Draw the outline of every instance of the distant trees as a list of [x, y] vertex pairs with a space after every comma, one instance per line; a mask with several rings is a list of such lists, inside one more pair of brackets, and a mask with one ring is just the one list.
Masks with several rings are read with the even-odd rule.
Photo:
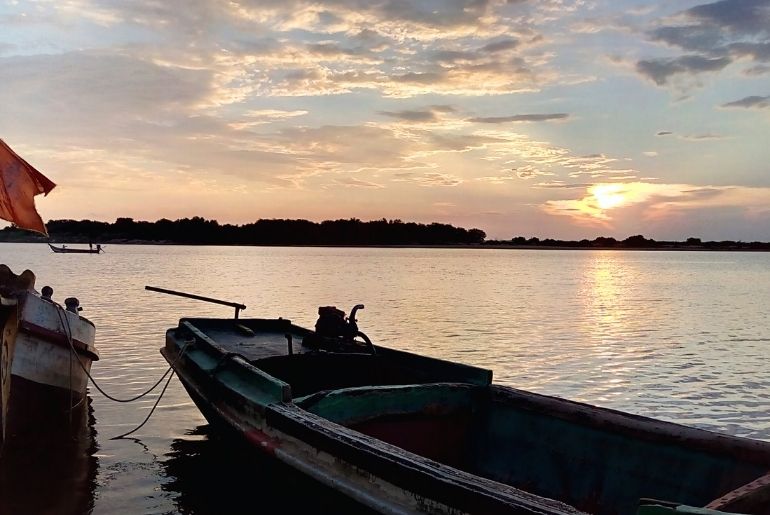
[[[383, 219], [365, 222], [355, 218], [325, 221], [318, 223], [306, 220], [276, 219], [261, 219], [249, 224], [239, 225], [223, 224], [197, 216], [175, 220], [161, 219], [155, 222], [137, 221], [128, 217], [120, 217], [113, 223], [84, 220], [52, 220], [46, 224], [52, 240], [60, 242], [155, 242], [184, 244], [253, 245], [430, 245], [481, 244], [487, 235], [480, 229], [467, 229], [439, 223], [424, 224]], [[40, 239], [11, 228], [0, 231], [0, 241], [34, 241]]]
[[[770, 242], [704, 241], [697, 237], [690, 237], [683, 241], [657, 241], [639, 234], [620, 240], [602, 236], [592, 239], [570, 240], [517, 236], [507, 240], [486, 240], [486, 233], [479, 229], [467, 229], [440, 223], [425, 224], [384, 219], [365, 221], [355, 218], [315, 222], [302, 219], [260, 219], [244, 225], [224, 224], [197, 216], [173, 221], [165, 218], [152, 222], [135, 220], [129, 217], [118, 218], [114, 223], [88, 220], [52, 220], [46, 224], [52, 241], [67, 243], [162, 243], [204, 245], [339, 245], [362, 246], [393, 245], [473, 245], [545, 248], [727, 250], [770, 250]], [[46, 241], [45, 237], [11, 227], [0, 230], [0, 241]]]
[[570, 240], [560, 240], [549, 238], [541, 240], [536, 237], [527, 238], [522, 236], [517, 236], [507, 240], [495, 240], [485, 241], [484, 244], [492, 246], [509, 245], [527, 247], [586, 248], [607, 249], [673, 249], [690, 250], [694, 249], [713, 250], [770, 250], [770, 242], [738, 242], [729, 240], [721, 241], [704, 241], [696, 237], [690, 237], [683, 241], [659, 241], [639, 235], [634, 235], [619, 241], [612, 237], [598, 237], [593, 240], [583, 239], [578, 241]]

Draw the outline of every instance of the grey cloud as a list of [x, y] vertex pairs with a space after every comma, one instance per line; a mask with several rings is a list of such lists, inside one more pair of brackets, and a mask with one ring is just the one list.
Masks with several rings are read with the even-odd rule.
[[[129, 120], [144, 116], [152, 118], [161, 112], [180, 108], [201, 101], [212, 92], [211, 72], [163, 66], [124, 56], [110, 56], [81, 53], [67, 53], [58, 55], [18, 56], [0, 59], [0, 103], [4, 108], [7, 117], [21, 121], [25, 124], [38, 126], [41, 131], [70, 131], [77, 126], [77, 133], [91, 127], [98, 134], [110, 126], [117, 130]], [[52, 126], [50, 122], [52, 114], [58, 122]]]
[[688, 141], [702, 141], [713, 140], [724, 139], [725, 137], [721, 135], [712, 133], [704, 133], [700, 134], [683, 135], [679, 136], [680, 139]]
[[721, 107], [726, 108], [750, 108], [763, 109], [770, 108], [770, 95], [766, 96], [749, 96], [742, 99], [722, 104]]
[[308, 51], [317, 55], [327, 57], [350, 56], [354, 57], [357, 56], [362, 56], [372, 54], [369, 51], [362, 48], [342, 48], [339, 44], [331, 42], [322, 42], [324, 43], [308, 44], [307, 47]]
[[684, 13], [694, 19], [728, 29], [734, 32], [753, 34], [767, 34], [770, 29], [770, 5], [767, 0], [721, 0], [713, 3], [703, 4], [689, 9]]
[[429, 110], [405, 110], [394, 112], [384, 111], [380, 111], [379, 114], [401, 120], [413, 122], [432, 122], [438, 119], [434, 111]]
[[430, 72], [410, 72], [398, 75], [395, 75], [390, 78], [396, 82], [405, 83], [430, 84], [441, 81], [444, 77], [446, 73]]
[[[320, 4], [324, 8], [319, 15], [319, 21], [323, 23], [335, 23], [338, 19], [338, 13], [352, 12], [372, 14], [382, 21], [404, 22], [440, 28], [477, 25], [480, 17], [490, 12], [496, 5], [495, 0], [448, 0], [441, 3], [441, 9], [436, 9], [433, 2], [414, 2], [402, 0], [387, 0], [376, 2], [368, 0], [327, 0]], [[299, 11], [304, 7], [319, 4], [303, 0], [244, 0], [239, 3], [253, 9], [280, 9], [288, 13]]]
[[442, 151], [453, 152], [462, 152], [477, 148], [481, 148], [489, 144], [500, 143], [504, 141], [498, 138], [474, 135], [445, 135], [437, 134], [432, 132], [426, 131], [425, 137], [430, 143], [430, 148]]
[[569, 114], [565, 113], [553, 113], [551, 114], [527, 114], [496, 117], [478, 117], [469, 119], [470, 122], [477, 123], [497, 124], [515, 122], [539, 122], [555, 120], [564, 120], [569, 118]]
[[731, 60], [725, 57], [719, 58], [709, 58], [696, 55], [688, 55], [670, 59], [663, 59], [643, 60], [638, 62], [636, 67], [638, 72], [661, 86], [666, 84], [672, 76], [680, 74], [696, 74], [711, 71], [718, 71], [730, 64]]
[[651, 59], [637, 61], [637, 71], [661, 86], [666, 85], [672, 76], [680, 74], [694, 75], [699, 73], [720, 71], [735, 60], [748, 59], [758, 62], [770, 62], [770, 0], [721, 0], [716, 2], [698, 5], [664, 21], [663, 25], [647, 33], [651, 40], [665, 43], [691, 53], [691, 54], [669, 59]]
[[685, 50], [711, 53], [715, 48], [719, 48], [723, 42], [723, 38], [720, 32], [715, 30], [711, 27], [706, 27], [695, 25], [687, 26], [666, 26], [653, 30], [650, 34], [651, 38], [656, 41], [661, 41], [673, 46], [677, 46]]
[[386, 111], [380, 111], [379, 114], [400, 120], [411, 122], [419, 122], [426, 123], [438, 121], [439, 117], [436, 113], [450, 113], [455, 112], [454, 108], [448, 105], [435, 105], [424, 109], [418, 110]]
[[727, 48], [729, 52], [737, 57], [749, 57], [756, 61], [763, 62], [770, 62], [770, 42], [764, 42], [760, 43], [754, 42], [731, 43]]
[[770, 73], [770, 66], [766, 65], [757, 65], [744, 70], [744, 74], [748, 76], [758, 76]]
[[483, 46], [479, 50], [480, 52], [489, 53], [494, 53], [507, 50], [511, 50], [517, 48], [519, 44], [518, 40], [512, 39], [506, 39], [499, 41], [493, 42]]

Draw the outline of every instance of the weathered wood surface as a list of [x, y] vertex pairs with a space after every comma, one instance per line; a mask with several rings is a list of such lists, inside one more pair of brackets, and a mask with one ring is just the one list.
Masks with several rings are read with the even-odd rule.
[[0, 325], [3, 325], [0, 346], [0, 431], [0, 454], [1, 454], [6, 435], [6, 429], [8, 418], [8, 413], [11, 397], [11, 371], [14, 357], [16, 336], [18, 331], [18, 321], [15, 307], [11, 309], [0, 310]]
[[408, 452], [402, 449], [313, 415], [293, 405], [278, 404], [268, 407], [265, 414], [268, 425], [305, 442], [340, 459], [417, 495], [435, 500], [465, 513], [508, 514], [514, 513], [553, 514], [577, 514], [582, 512], [558, 501], [541, 497], [480, 477]]

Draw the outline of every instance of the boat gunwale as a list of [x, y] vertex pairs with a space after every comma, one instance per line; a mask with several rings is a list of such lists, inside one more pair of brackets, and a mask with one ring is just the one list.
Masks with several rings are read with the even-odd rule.
[[770, 442], [730, 435], [710, 430], [685, 425], [567, 399], [522, 390], [507, 386], [490, 384], [491, 402], [505, 402], [515, 405], [517, 409], [521, 409], [545, 415], [599, 430], [660, 444], [675, 446], [681, 446], [703, 452], [735, 458], [737, 460], [770, 467]]
[[[511, 509], [521, 509], [536, 513], [565, 514], [582, 514], [583, 512], [558, 500], [540, 496], [433, 460], [336, 423], [307, 411], [293, 403], [276, 403], [265, 407], [265, 421], [268, 426], [363, 469], [393, 484], [419, 495], [468, 512], [499, 513], [510, 513]], [[477, 389], [484, 387], [459, 383], [432, 383], [444, 386], [450, 385], [462, 388]], [[414, 489], [418, 481], [422, 488]]]

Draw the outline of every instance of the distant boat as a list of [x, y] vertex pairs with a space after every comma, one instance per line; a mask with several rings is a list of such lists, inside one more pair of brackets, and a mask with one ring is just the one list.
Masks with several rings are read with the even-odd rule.
[[104, 251], [102, 246], [98, 244], [93, 248], [86, 249], [82, 248], [67, 248], [65, 244], [59, 247], [48, 243], [49, 246], [54, 253], [78, 253], [93, 254], [97, 254]]
[[175, 370], [188, 392], [212, 426], [236, 434], [256, 448], [381, 513], [485, 514], [618, 515], [713, 514], [719, 512], [770, 514], [770, 443], [716, 433], [492, 384], [492, 371], [372, 345], [355, 326], [355, 308], [347, 319], [335, 308], [321, 308], [315, 332], [295, 325], [285, 319], [240, 319], [236, 319], [186, 318], [166, 333], [166, 346], [160, 351]]

